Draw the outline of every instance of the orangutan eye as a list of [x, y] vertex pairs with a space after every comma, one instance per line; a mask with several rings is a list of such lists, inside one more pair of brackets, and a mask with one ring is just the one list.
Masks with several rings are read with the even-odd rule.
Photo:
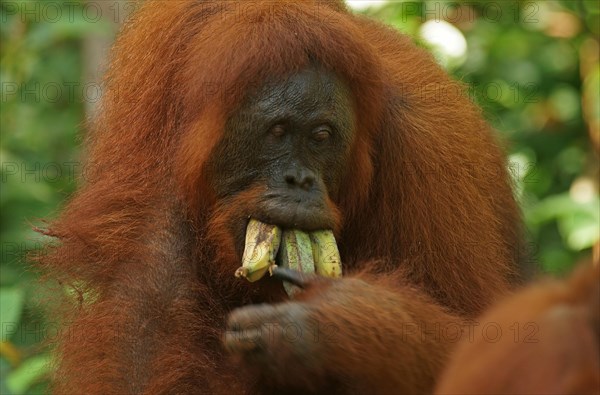
[[274, 136], [279, 137], [283, 136], [286, 132], [286, 131], [283, 125], [278, 124], [278, 125], [273, 126], [270, 131], [270, 133]]
[[330, 138], [331, 134], [331, 131], [327, 128], [320, 128], [315, 131], [312, 136], [313, 140], [318, 142], [322, 142]]

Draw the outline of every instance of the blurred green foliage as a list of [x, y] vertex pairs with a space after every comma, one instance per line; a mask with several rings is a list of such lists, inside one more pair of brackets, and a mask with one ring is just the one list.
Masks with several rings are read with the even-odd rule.
[[[444, 67], [467, 86], [469, 92], [507, 145], [510, 165], [530, 236], [533, 255], [545, 272], [563, 272], [580, 260], [590, 256], [592, 247], [599, 239], [598, 161], [600, 105], [598, 94], [600, 79], [598, 55], [600, 29], [598, 1], [471, 1], [397, 1], [362, 11], [386, 22], [414, 37], [417, 42], [430, 48]], [[0, 320], [2, 326], [0, 344], [0, 394], [40, 393], [45, 391], [49, 358], [40, 345], [53, 325], [52, 317], [44, 317], [37, 301], [36, 274], [24, 262], [25, 253], [40, 246], [41, 240], [31, 229], [38, 219], [54, 216], [63, 201], [74, 189], [77, 174], [80, 137], [84, 131], [84, 113], [97, 98], [97, 85], [84, 80], [85, 44], [91, 35], [112, 34], [109, 21], [128, 8], [122, 3], [107, 7], [112, 14], [99, 19], [93, 2], [53, 1], [3, 1], [0, 6], [1, 159], [0, 222], [1, 253], [0, 266]]]
[[51, 317], [45, 317], [38, 301], [39, 292], [35, 271], [25, 263], [26, 254], [41, 247], [42, 240], [31, 228], [42, 218], [52, 217], [75, 186], [80, 138], [84, 117], [85, 103], [95, 99], [97, 84], [86, 85], [82, 78], [84, 66], [83, 48], [84, 40], [92, 34], [111, 34], [109, 24], [96, 20], [93, 7], [83, 12], [83, 3], [47, 1], [3, 1], [0, 5], [0, 67], [1, 102], [0, 114], [1, 136], [0, 152], [1, 172], [0, 207], [1, 211], [0, 234], [1, 245], [0, 272], [1, 343], [0, 348], [0, 394], [44, 393], [49, 372], [48, 354], [43, 352], [43, 341], [53, 338], [58, 327]]

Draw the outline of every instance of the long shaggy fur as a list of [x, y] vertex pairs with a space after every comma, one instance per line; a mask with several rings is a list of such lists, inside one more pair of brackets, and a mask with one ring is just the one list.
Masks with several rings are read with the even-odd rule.
[[59, 241], [42, 259], [48, 274], [80, 292], [84, 301], [65, 301], [65, 334], [59, 343], [55, 393], [67, 393], [242, 393], [250, 388], [224, 357], [219, 341], [226, 313], [243, 304], [284, 300], [280, 284], [266, 280], [252, 285], [240, 282], [232, 276], [241, 259], [228, 230], [223, 228], [226, 216], [261, 191], [250, 190], [232, 201], [218, 202], [206, 184], [208, 160], [228, 118], [247, 95], [267, 81], [292, 74], [315, 63], [345, 79], [353, 92], [357, 131], [347, 178], [335, 206], [341, 219], [337, 236], [346, 274], [366, 269], [381, 276], [395, 275], [408, 285], [454, 314], [473, 317], [506, 291], [515, 272], [519, 249], [519, 218], [502, 154], [476, 108], [426, 52], [389, 27], [348, 12], [341, 1], [304, 1], [230, 2], [179, 0], [145, 2], [123, 29], [114, 48], [100, 112], [87, 141], [87, 177], [60, 216], [46, 231]]
[[600, 394], [600, 265], [583, 265], [567, 280], [545, 280], [529, 287], [495, 306], [478, 320], [481, 326], [492, 322], [495, 327], [487, 336], [484, 331], [475, 331], [473, 338], [463, 342], [453, 356], [438, 385], [436, 394]]

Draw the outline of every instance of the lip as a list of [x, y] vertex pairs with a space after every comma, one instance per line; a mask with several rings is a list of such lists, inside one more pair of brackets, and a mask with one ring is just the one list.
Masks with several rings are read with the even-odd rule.
[[305, 231], [311, 231], [323, 229], [331, 229], [333, 225], [333, 221], [324, 202], [319, 199], [304, 197], [292, 196], [294, 197], [278, 194], [267, 194], [257, 209], [256, 218], [263, 222], [279, 226], [284, 229], [297, 229]]

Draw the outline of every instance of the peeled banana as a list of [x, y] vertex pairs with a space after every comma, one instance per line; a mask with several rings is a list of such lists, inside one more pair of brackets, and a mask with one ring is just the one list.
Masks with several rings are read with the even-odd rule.
[[[245, 277], [250, 282], [257, 281], [276, 266], [276, 262], [283, 267], [309, 274], [314, 273], [329, 277], [338, 277], [342, 275], [341, 261], [335, 238], [331, 230], [321, 230], [308, 233], [294, 229], [287, 229], [283, 231], [277, 226], [263, 223], [255, 219], [250, 219], [246, 230], [245, 247], [242, 259], [242, 266], [236, 270], [235, 277]], [[300, 289], [295, 286], [284, 281], [284, 286], [288, 294], [292, 295]]]
[[242, 259], [242, 267], [238, 268], [235, 273], [235, 277], [243, 277], [252, 282], [256, 281], [263, 277], [275, 264], [275, 259], [279, 248], [281, 237], [281, 230], [277, 226], [266, 224], [251, 218], [247, 226], [245, 241], [245, 247]]

